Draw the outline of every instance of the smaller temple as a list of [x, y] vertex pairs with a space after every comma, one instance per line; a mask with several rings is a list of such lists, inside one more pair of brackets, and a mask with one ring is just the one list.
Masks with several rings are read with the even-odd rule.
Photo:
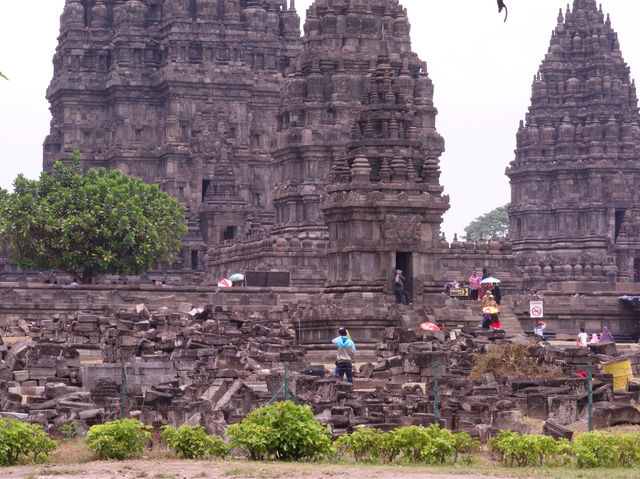
[[510, 232], [513, 250], [526, 286], [553, 281], [631, 281], [640, 264], [640, 123], [635, 84], [630, 78], [629, 68], [623, 60], [617, 35], [595, 0], [574, 0], [573, 9], [559, 14], [557, 27], [552, 35], [550, 48], [534, 78], [530, 108], [518, 131], [515, 157], [506, 172], [511, 182]]
[[331, 179], [322, 209], [329, 231], [330, 244], [328, 252], [329, 275], [325, 293], [388, 292], [395, 269], [403, 269], [411, 295], [422, 297], [422, 284], [431, 282], [437, 277], [435, 258], [441, 249], [440, 224], [448, 206], [448, 198], [442, 196], [443, 189], [439, 183], [438, 157], [444, 149], [444, 141], [434, 128], [436, 111], [432, 104], [431, 82], [425, 72], [412, 76], [405, 67], [398, 72], [391, 67], [388, 54], [382, 54], [364, 89], [361, 110], [351, 130], [352, 141], [348, 144], [346, 154], [335, 161], [331, 170]]

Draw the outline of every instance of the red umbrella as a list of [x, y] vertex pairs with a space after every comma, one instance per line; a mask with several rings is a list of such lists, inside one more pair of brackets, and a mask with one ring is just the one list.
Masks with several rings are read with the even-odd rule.
[[423, 330], [428, 331], [440, 331], [440, 329], [436, 324], [429, 322], [425, 322], [421, 324], [420, 325], [420, 326]]
[[221, 287], [232, 287], [232, 282], [227, 279], [223, 279], [218, 282], [218, 286]]

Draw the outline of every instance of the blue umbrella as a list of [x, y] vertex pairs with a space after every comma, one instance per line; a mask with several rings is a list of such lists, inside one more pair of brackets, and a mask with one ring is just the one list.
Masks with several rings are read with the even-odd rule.
[[244, 275], [240, 273], [237, 273], [232, 275], [228, 278], [227, 279], [232, 282], [241, 281], [245, 280], [244, 279]]
[[480, 282], [483, 284], [489, 283], [491, 284], [498, 283], [502, 282], [498, 279], [493, 277], [489, 277], [484, 279]]

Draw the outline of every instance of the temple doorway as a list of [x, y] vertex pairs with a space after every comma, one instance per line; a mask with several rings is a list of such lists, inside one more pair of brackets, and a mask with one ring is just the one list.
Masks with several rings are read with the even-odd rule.
[[412, 281], [412, 260], [411, 262], [412, 253], [408, 252], [396, 252], [396, 265], [395, 269], [401, 269], [405, 278], [405, 289], [409, 294], [411, 298], [413, 298]]
[[639, 282], [640, 280], [640, 257], [636, 257], [634, 258], [633, 269], [633, 281], [635, 282]]

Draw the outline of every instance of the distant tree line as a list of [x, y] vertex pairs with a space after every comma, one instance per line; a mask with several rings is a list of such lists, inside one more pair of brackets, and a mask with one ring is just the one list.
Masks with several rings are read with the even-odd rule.
[[509, 231], [509, 224], [508, 209], [510, 202], [474, 219], [464, 230], [466, 234], [466, 239], [473, 241], [479, 240], [481, 237], [487, 239], [495, 235], [498, 237], [505, 237]]

